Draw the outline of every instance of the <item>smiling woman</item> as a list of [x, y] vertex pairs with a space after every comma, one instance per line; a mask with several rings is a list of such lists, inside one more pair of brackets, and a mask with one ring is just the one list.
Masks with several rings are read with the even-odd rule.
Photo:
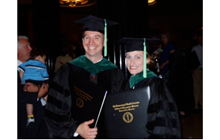
[[[149, 91], [142, 91], [141, 94], [149, 94], [150, 99], [148, 101], [149, 101], [147, 109], [147, 121], [143, 123], [146, 123], [146, 131], [143, 133], [147, 136], [145, 137], [150, 139], [155, 138], [159, 139], [170, 138], [181, 138], [180, 125], [177, 107], [173, 98], [164, 80], [160, 78], [153, 72], [151, 70], [144, 70], [144, 65], [146, 65], [144, 58], [145, 52], [144, 54], [145, 48], [144, 50], [145, 41], [149, 43], [149, 39], [141, 38], [124, 38], [119, 41], [121, 42], [126, 41], [126, 61], [128, 70], [131, 74], [131, 75], [127, 82], [125, 86], [125, 91], [133, 90], [134, 95], [138, 89], [145, 87], [149, 87]], [[146, 71], [147, 75], [145, 78], [144, 73]], [[140, 114], [143, 116], [144, 114]], [[147, 103], [147, 99], [146, 102]]]

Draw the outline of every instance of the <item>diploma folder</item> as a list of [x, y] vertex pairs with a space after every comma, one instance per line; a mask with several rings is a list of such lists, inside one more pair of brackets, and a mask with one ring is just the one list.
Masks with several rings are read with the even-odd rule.
[[105, 120], [106, 134], [107, 138], [114, 139], [112, 138], [121, 139], [139, 139], [137, 138], [143, 139], [148, 137], [147, 128], [146, 130], [147, 118], [147, 114], [148, 102], [150, 94], [150, 89], [149, 87], [145, 87], [143, 88], [135, 89], [107, 95], [105, 103], [103, 110]]
[[101, 113], [102, 109], [107, 93], [108, 92], [96, 84], [92, 82], [87, 79], [83, 79], [82, 77], [80, 78], [74, 78], [72, 87], [70, 85], [73, 96], [72, 97], [72, 109], [73, 115], [72, 113], [73, 118], [81, 123], [85, 121], [90, 121], [88, 120], [94, 119], [94, 123], [90, 125], [91, 129], [92, 127], [96, 127]]

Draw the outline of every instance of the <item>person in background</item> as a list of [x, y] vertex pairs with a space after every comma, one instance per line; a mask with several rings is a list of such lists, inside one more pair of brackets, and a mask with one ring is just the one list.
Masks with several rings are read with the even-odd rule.
[[[27, 82], [33, 83], [36, 85], [40, 86], [44, 83], [48, 83], [49, 75], [47, 71], [47, 68], [45, 64], [46, 58], [46, 56], [44, 52], [40, 50], [32, 50], [32, 59], [29, 60], [19, 65], [20, 70], [19, 74], [23, 85], [24, 84]], [[24, 92], [25, 95], [26, 93], [27, 101], [26, 109], [27, 111], [27, 115], [28, 119], [27, 120], [27, 126], [28, 128], [32, 128], [34, 124], [35, 121], [33, 111], [33, 104], [35, 105], [36, 101], [37, 103], [37, 98], [34, 96], [32, 95], [35, 95], [27, 92]], [[45, 102], [46, 97], [40, 99], [43, 107], [44, 106], [46, 105], [46, 100]], [[37, 91], [36, 93], [38, 94]]]
[[[178, 110], [175, 102], [166, 84], [163, 79], [159, 78], [155, 73], [150, 70], [146, 68], [146, 64], [144, 63], [145, 56], [147, 57], [145, 52], [143, 51], [145, 46], [142, 44], [148, 42], [148, 39], [138, 38], [131, 38], [127, 39], [123, 37], [119, 42], [126, 42], [126, 60], [125, 60], [127, 68], [131, 75], [125, 86], [125, 90], [134, 90], [143, 87], [150, 87], [150, 96], [149, 104], [147, 112], [148, 114], [146, 127], [147, 131], [146, 132], [147, 138], [151, 139], [153, 138], [160, 139], [181, 138], [180, 124], [179, 119]], [[148, 64], [150, 62], [146, 60], [145, 60]]]
[[159, 59], [160, 65], [160, 72], [162, 76], [163, 79], [167, 82], [168, 82], [169, 66], [169, 60], [170, 54], [174, 53], [175, 49], [175, 48], [174, 44], [169, 41], [170, 37], [169, 33], [167, 32], [163, 32], [161, 35], [163, 45], [162, 48], [163, 51], [160, 54], [160, 61]]
[[[108, 91], [108, 94], [120, 91], [122, 88], [124, 81], [124, 76], [122, 72], [118, 69], [116, 65], [104, 58], [103, 59], [102, 51], [104, 47], [108, 47], [105, 44], [107, 40], [105, 40], [106, 35], [103, 34], [108, 33], [103, 29], [107, 29], [107, 26], [109, 27], [118, 24], [114, 22], [102, 19], [90, 15], [75, 22], [77, 23], [84, 24], [82, 34], [82, 43], [85, 50], [85, 55], [80, 56], [70, 62], [63, 65], [57, 72], [53, 80], [53, 83], [50, 89], [48, 96], [48, 103], [46, 107], [46, 113], [45, 118], [48, 127], [50, 131], [54, 138], [66, 138], [79, 137], [87, 139], [101, 138], [105, 138], [105, 129], [101, 126], [103, 126], [102, 117], [100, 117], [98, 125], [99, 130], [96, 128], [90, 128], [89, 125], [94, 123], [94, 119], [89, 120], [84, 122], [80, 122], [74, 118], [74, 110], [71, 110], [72, 104], [72, 98], [74, 93], [70, 86], [74, 87], [74, 83], [70, 81], [77, 76], [84, 80], [94, 83], [99, 87]], [[105, 22], [107, 25], [105, 27]], [[103, 51], [106, 53], [108, 51]]]
[[26, 98], [25, 94], [23, 94], [25, 90], [31, 94], [37, 92], [36, 97], [40, 98], [48, 92], [49, 88], [49, 84], [44, 84], [40, 87], [32, 83], [21, 84], [21, 80], [19, 74], [19, 70], [20, 68], [18, 66], [30, 59], [31, 55], [32, 48], [30, 45], [30, 43], [27, 36], [19, 35], [17, 38], [17, 69], [18, 67], [17, 74], [17, 90], [18, 99], [18, 112], [18, 133], [17, 137], [20, 139], [33, 138], [46, 138], [48, 137], [44, 135], [46, 132], [46, 130], [39, 130], [27, 129], [26, 125], [27, 119], [26, 102]]
[[63, 46], [61, 49], [61, 53], [57, 58], [55, 64], [55, 68], [54, 72], [56, 73], [59, 68], [64, 64], [72, 60], [73, 58], [72, 57], [68, 55], [68, 47], [67, 46]]
[[176, 48], [175, 52], [170, 55], [169, 66], [170, 66], [169, 73], [169, 88], [177, 104], [178, 109], [181, 116], [181, 117], [188, 116], [191, 112], [194, 106], [193, 88], [193, 84], [192, 75], [191, 75], [189, 62], [191, 61], [189, 55], [190, 57], [190, 38], [186, 35], [185, 35], [181, 37], [182, 39], [180, 43], [176, 46]]
[[203, 39], [202, 30], [201, 30], [199, 31], [198, 32], [198, 45], [194, 46], [191, 51], [191, 55], [194, 55], [194, 57], [191, 57], [191, 63], [195, 62], [195, 63], [191, 65], [194, 65], [192, 71], [191, 71], [193, 79], [193, 91], [194, 95], [195, 103], [194, 109], [199, 110], [197, 109], [202, 109], [203, 103], [202, 104], [203, 97], [202, 99], [203, 93]]
[[73, 58], [71, 59], [75, 59], [80, 56], [84, 54], [82, 52], [80, 46], [76, 41], [75, 43], [75, 41], [70, 44], [70, 48], [69, 55]]

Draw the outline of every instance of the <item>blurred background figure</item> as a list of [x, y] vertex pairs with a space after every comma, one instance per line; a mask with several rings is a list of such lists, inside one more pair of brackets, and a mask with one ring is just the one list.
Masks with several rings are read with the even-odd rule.
[[162, 43], [163, 45], [162, 41], [160, 41], [155, 45], [157, 46], [155, 50], [153, 52], [151, 56], [151, 60], [152, 60], [154, 65], [152, 66], [154, 67], [150, 66], [149, 65], [150, 69], [151, 70], [156, 74], [161, 77], [160, 72], [160, 63], [159, 62], [160, 54], [163, 50], [162, 49]]
[[203, 39], [202, 30], [199, 30], [197, 36], [198, 44], [192, 48], [191, 53], [191, 71], [193, 79], [193, 90], [195, 101], [195, 105], [194, 109], [202, 109], [202, 105], [203, 105], [202, 101], [203, 91], [203, 58]]
[[163, 79], [167, 82], [168, 82], [169, 66], [169, 58], [171, 53], [174, 53], [175, 49], [175, 48], [174, 44], [169, 41], [170, 39], [170, 34], [167, 32], [162, 32], [161, 34], [162, 44], [163, 42], [162, 47], [161, 49], [163, 50], [160, 54], [160, 61], [159, 59], [160, 65], [160, 74], [161, 74]]
[[78, 43], [74, 41], [74, 43], [73, 41], [70, 45], [69, 51], [69, 55], [73, 58], [71, 59], [74, 59], [78, 57], [83, 54], [84, 54], [82, 51], [81, 47], [80, 47], [79, 43]]
[[66, 46], [62, 46], [61, 50], [61, 54], [56, 58], [55, 67], [54, 73], [55, 72], [56, 73], [59, 68], [64, 64], [72, 60], [72, 58], [73, 57], [69, 56], [68, 51], [68, 47]]
[[190, 58], [189, 59], [190, 49], [190, 38], [187, 36], [185, 35], [181, 37], [181, 40], [176, 47], [175, 52], [170, 55], [169, 64], [169, 87], [177, 104], [179, 112], [180, 115], [183, 116], [188, 115], [192, 110], [194, 105], [193, 86], [192, 77], [189, 66]]

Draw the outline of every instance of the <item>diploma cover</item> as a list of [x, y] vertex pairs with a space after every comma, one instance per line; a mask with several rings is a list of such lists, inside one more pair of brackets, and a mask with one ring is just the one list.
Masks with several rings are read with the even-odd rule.
[[107, 138], [128, 139], [146, 138], [148, 137], [147, 128], [146, 130], [147, 118], [147, 112], [149, 96], [150, 92], [149, 87], [145, 87], [143, 88], [135, 89], [112, 94], [109, 94], [106, 98], [106, 99], [103, 112], [104, 113], [106, 132]]
[[87, 79], [81, 78], [84, 77], [75, 76], [74, 80], [71, 81], [74, 81], [70, 83], [74, 84], [71, 86], [72, 98], [72, 106], [73, 118], [81, 123], [85, 121], [90, 121], [88, 120], [94, 119], [94, 123], [89, 127], [96, 127], [99, 118], [100, 112], [101, 114], [102, 107], [104, 103], [106, 95], [107, 95], [107, 91], [100, 87], [96, 84], [92, 82]]

